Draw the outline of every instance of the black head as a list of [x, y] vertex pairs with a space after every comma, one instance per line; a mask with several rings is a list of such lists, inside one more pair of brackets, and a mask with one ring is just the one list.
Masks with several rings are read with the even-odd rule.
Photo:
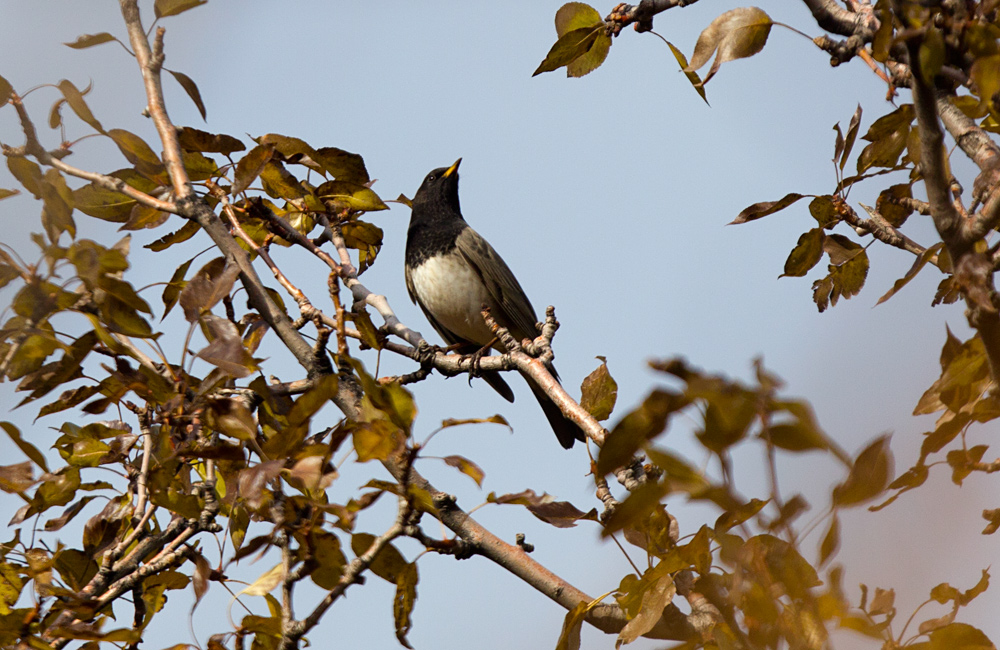
[[436, 169], [430, 172], [425, 178], [412, 200], [414, 210], [430, 208], [449, 208], [460, 215], [460, 208], [458, 192], [459, 175], [457, 171], [461, 161], [460, 157], [453, 165]]

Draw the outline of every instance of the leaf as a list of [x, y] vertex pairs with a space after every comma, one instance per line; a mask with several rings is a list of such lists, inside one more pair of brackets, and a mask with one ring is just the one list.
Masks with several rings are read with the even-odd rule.
[[802, 277], [819, 262], [823, 254], [823, 243], [825, 239], [823, 228], [819, 227], [810, 230], [800, 236], [797, 243], [786, 260], [783, 273], [780, 277]]
[[283, 565], [279, 563], [271, 569], [260, 576], [249, 586], [238, 593], [253, 596], [263, 596], [274, 590], [284, 579], [284, 569]]
[[358, 211], [376, 211], [388, 209], [387, 205], [382, 201], [376, 193], [367, 187], [354, 183], [336, 180], [324, 183], [316, 189], [316, 195], [326, 201], [332, 201], [339, 210], [345, 207]]
[[936, 255], [944, 246], [944, 242], [938, 242], [917, 256], [912, 266], [903, 277], [895, 281], [892, 288], [877, 301], [876, 306], [888, 300], [913, 279], [920, 272], [930, 259]]
[[857, 173], [862, 173], [872, 167], [880, 167], [889, 168], [894, 167], [906, 146], [911, 124], [915, 116], [913, 104], [903, 104], [896, 110], [880, 118], [873, 123], [863, 138], [871, 143], [863, 149], [857, 160]]
[[181, 292], [186, 283], [183, 279], [195, 258], [191, 258], [175, 269], [162, 294], [161, 299], [164, 305], [164, 312], [161, 321], [165, 318], [177, 303]]
[[708, 104], [707, 96], [704, 87], [704, 83], [697, 73], [688, 69], [688, 60], [681, 50], [665, 39], [661, 39], [667, 44], [680, 67], [681, 71], [706, 104]]
[[94, 34], [85, 34], [80, 36], [73, 42], [63, 44], [74, 49], [84, 49], [101, 44], [119, 40], [112, 35], [106, 32]]
[[444, 462], [450, 466], [456, 468], [473, 479], [480, 488], [482, 487], [482, 482], [485, 476], [484, 471], [474, 462], [464, 457], [457, 455], [450, 455], [443, 458]]
[[41, 169], [38, 165], [24, 157], [7, 156], [7, 165], [10, 172], [21, 184], [26, 189], [37, 199], [41, 199], [42, 174]]
[[178, 136], [181, 147], [188, 152], [219, 153], [226, 155], [239, 151], [243, 151], [247, 148], [240, 140], [225, 134], [214, 134], [186, 126], [178, 129]]
[[6, 105], [14, 94], [14, 90], [12, 86], [6, 78], [0, 76], [0, 107]]
[[[857, 108], [850, 121], [847, 133], [844, 140], [843, 152], [839, 162], [839, 168], [843, 170], [853, 148], [859, 129], [860, 121], [862, 114], [862, 109], [859, 103]], [[891, 20], [888, 22], [891, 24]]]
[[587, 53], [597, 42], [599, 37], [603, 32], [603, 23], [597, 25], [574, 29], [559, 37], [546, 56], [532, 75], [533, 77], [543, 73], [553, 71], [561, 67], [566, 66]]
[[805, 196], [795, 193], [791, 193], [777, 201], [769, 201], [756, 203], [748, 207], [741, 211], [737, 218], [728, 225], [736, 225], [755, 220], [782, 210]]
[[[963, 623], [952, 623], [930, 632], [930, 642], [928, 650], [991, 650], [996, 647], [982, 631], [970, 625]], [[923, 633], [923, 623], [920, 629]]]
[[604, 446], [600, 450], [596, 465], [596, 474], [601, 477], [628, 463], [636, 452], [649, 440], [664, 430], [671, 414], [684, 408], [690, 403], [689, 399], [680, 394], [662, 390], [654, 390], [640, 406], [622, 418], [607, 436]]
[[112, 129], [106, 133], [115, 143], [121, 152], [130, 163], [136, 166], [136, 171], [144, 175], [155, 175], [163, 173], [164, 167], [158, 156], [144, 140], [135, 134], [122, 129]]
[[274, 153], [274, 146], [265, 144], [256, 146], [238, 161], [234, 174], [233, 186], [230, 192], [234, 196], [241, 193], [250, 186], [261, 172]]
[[358, 462], [366, 462], [372, 460], [385, 460], [403, 444], [403, 433], [400, 428], [387, 420], [378, 419], [364, 423], [359, 423], [352, 431], [354, 445], [358, 458]]
[[580, 602], [575, 607], [568, 611], [563, 623], [559, 638], [557, 642], [556, 650], [580, 650], [581, 639], [580, 638], [582, 626], [591, 607], [588, 603]]
[[598, 356], [601, 365], [585, 378], [581, 386], [581, 396], [580, 405], [592, 415], [597, 421], [603, 421], [610, 417], [616, 402], [618, 385], [607, 370], [606, 358]]
[[[912, 198], [912, 187], [908, 182], [891, 186], [880, 193], [877, 200], [875, 210], [880, 215], [893, 226], [898, 228], [904, 224], [907, 219], [913, 212], [913, 208], [900, 205], [900, 199], [907, 198]], [[870, 208], [865, 209], [871, 214]]]
[[894, 589], [890, 589], [886, 590], [881, 588], [876, 588], [875, 593], [870, 603], [867, 612], [872, 615], [885, 615], [889, 614], [893, 611], [895, 595]]
[[835, 554], [840, 544], [840, 530], [839, 517], [834, 513], [831, 519], [830, 525], [821, 543], [819, 561], [818, 567], [826, 564], [831, 557]]
[[37, 448], [29, 442], [23, 439], [19, 429], [11, 423], [5, 421], [0, 423], [0, 428], [4, 429], [8, 436], [21, 451], [40, 468], [46, 473], [50, 472], [45, 458]]
[[412, 650], [412, 646], [408, 642], [406, 637], [412, 626], [411, 614], [417, 598], [416, 588], [418, 580], [418, 574], [416, 562], [406, 564], [399, 573], [396, 582], [396, 590], [393, 602], [393, 608], [396, 637], [400, 644], [407, 648]]
[[178, 230], [168, 234], [153, 242], [144, 246], [144, 247], [156, 252], [164, 250], [175, 244], [186, 241], [195, 235], [200, 229], [200, 225], [193, 221], [188, 221]]
[[97, 131], [101, 133], [106, 133], [98, 120], [93, 115], [83, 98], [84, 93], [77, 89], [73, 83], [67, 80], [63, 80], [59, 82], [58, 87], [62, 93], [67, 103], [78, 117]]
[[676, 586], [671, 575], [667, 574], [658, 578], [642, 595], [641, 606], [637, 615], [629, 621], [621, 631], [616, 642], [616, 649], [623, 644], [630, 643], [651, 630], [662, 617], [664, 608], [670, 603], [677, 592]]
[[[168, 70], [186, 92], [196, 106], [203, 120], [207, 119], [207, 113], [198, 88], [194, 81], [189, 77], [182, 73]], [[198, 4], [202, 4], [200, 1]]]
[[834, 488], [832, 495], [833, 504], [837, 507], [852, 507], [861, 504], [881, 494], [889, 483], [892, 472], [892, 456], [889, 447], [890, 436], [884, 435], [872, 442], [859, 454], [852, 467], [846, 480]]
[[940, 30], [932, 24], [928, 25], [918, 49], [919, 70], [924, 81], [930, 86], [934, 86], [934, 79], [938, 74], [943, 66], [945, 59], [945, 45], [943, 36]]
[[154, 4], [154, 12], [157, 19], [165, 17], [177, 15], [183, 12], [201, 5], [206, 4], [209, 0], [156, 0]]
[[[400, 576], [409, 564], [402, 555], [391, 543], [386, 543], [375, 556], [370, 566], [371, 571], [381, 578], [393, 584], [398, 584]], [[376, 541], [375, 536], [365, 533], [357, 533], [352, 535], [351, 546], [356, 556], [360, 557], [366, 553]]]
[[766, 43], [773, 22], [766, 12], [756, 7], [743, 7], [731, 10], [717, 17], [699, 36], [688, 70], [695, 71], [703, 67], [714, 53], [718, 53], [703, 83], [707, 83], [718, 70], [722, 63], [741, 58], [749, 57], [761, 51]]

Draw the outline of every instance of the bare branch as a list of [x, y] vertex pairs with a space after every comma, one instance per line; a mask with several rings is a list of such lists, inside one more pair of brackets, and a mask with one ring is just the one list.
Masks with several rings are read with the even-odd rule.
[[630, 24], [635, 24], [635, 30], [640, 33], [653, 30], [653, 17], [657, 14], [675, 7], [684, 7], [694, 4], [698, 0], [642, 0], [638, 5], [630, 5], [624, 2], [617, 5], [605, 19], [606, 28], [611, 35], [617, 36], [623, 28]]

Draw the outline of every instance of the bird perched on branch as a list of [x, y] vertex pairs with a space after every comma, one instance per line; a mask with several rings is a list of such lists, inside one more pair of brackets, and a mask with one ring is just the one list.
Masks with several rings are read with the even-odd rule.
[[[487, 306], [493, 319], [517, 340], [537, 337], [535, 311], [517, 280], [505, 262], [489, 243], [468, 225], [461, 213], [458, 194], [459, 160], [449, 167], [436, 169], [427, 175], [413, 199], [405, 253], [405, 279], [410, 298], [420, 307], [431, 324], [447, 343], [470, 353], [491, 345], [501, 352], [505, 351], [486, 325], [481, 312], [483, 305]], [[524, 376], [563, 448], [571, 448], [576, 440], [585, 441], [584, 431], [568, 419], [532, 378]], [[482, 376], [500, 395], [510, 402], [514, 401], [513, 392], [498, 371], [483, 371]], [[558, 379], [555, 369], [550, 363], [547, 369]]]

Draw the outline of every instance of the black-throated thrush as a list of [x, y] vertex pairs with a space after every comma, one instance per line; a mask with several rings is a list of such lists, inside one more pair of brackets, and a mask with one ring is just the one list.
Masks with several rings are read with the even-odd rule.
[[[491, 245], [468, 225], [461, 213], [458, 194], [459, 160], [449, 167], [436, 169], [427, 175], [413, 199], [405, 253], [405, 280], [410, 297], [422, 310], [434, 328], [449, 345], [455, 345], [466, 351], [474, 351], [492, 343], [501, 352], [505, 351], [486, 326], [481, 311], [484, 304], [489, 307], [492, 318], [518, 340], [537, 336], [535, 311], [511, 270]], [[576, 440], [585, 441], [583, 431], [567, 417], [531, 378], [524, 376], [562, 446], [570, 449]], [[502, 396], [513, 403], [513, 392], [498, 371], [483, 371], [481, 376]], [[550, 364], [548, 369], [558, 379], [555, 369]]]

